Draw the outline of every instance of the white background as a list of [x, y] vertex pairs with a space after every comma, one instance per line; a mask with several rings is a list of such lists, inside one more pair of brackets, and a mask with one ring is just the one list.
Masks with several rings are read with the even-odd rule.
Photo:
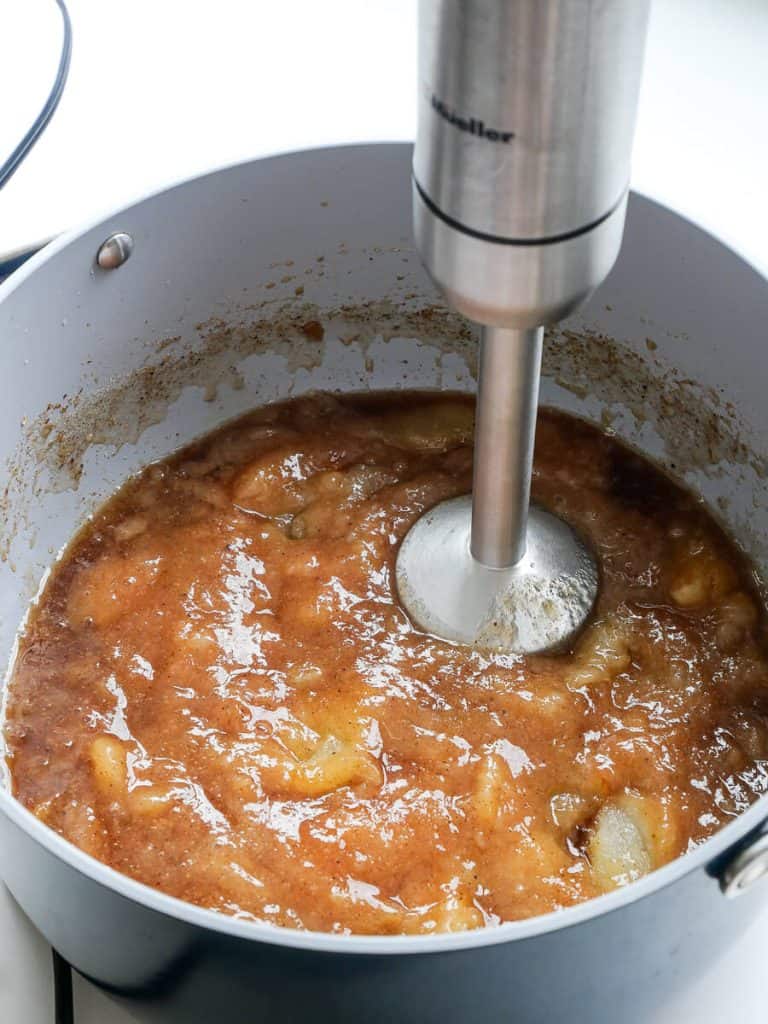
[[[69, 0], [75, 35], [72, 69], [63, 102], [44, 137], [0, 197], [0, 253], [9, 252], [95, 217], [147, 191], [222, 164], [272, 152], [347, 141], [404, 139], [413, 137], [415, 82], [415, 0]], [[765, 198], [768, 147], [768, 0], [654, 0], [635, 154], [633, 185], [709, 229], [768, 273], [768, 203]], [[52, 0], [0, 0], [0, 159], [12, 149], [44, 101], [58, 60], [61, 21]], [[758, 922], [702, 984], [650, 1024], [756, 1022], [768, 1019], [768, 989], [763, 952], [768, 941], [768, 917]], [[53, 1024], [49, 952], [0, 887], [0, 1020], [5, 1024]], [[106, 998], [83, 982], [77, 982], [78, 1024], [117, 1024], [141, 1018], [111, 1008]]]

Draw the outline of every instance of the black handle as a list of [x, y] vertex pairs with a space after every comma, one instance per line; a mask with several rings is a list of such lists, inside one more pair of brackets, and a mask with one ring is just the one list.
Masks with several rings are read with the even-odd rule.
[[65, 961], [57, 951], [53, 949], [53, 964], [55, 1011], [55, 1024], [74, 1024], [74, 1010], [72, 984], [72, 974], [70, 965]]

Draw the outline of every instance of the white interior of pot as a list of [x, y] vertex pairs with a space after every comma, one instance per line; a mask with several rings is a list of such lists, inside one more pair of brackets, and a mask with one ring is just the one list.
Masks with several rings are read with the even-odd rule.
[[[0, 307], [0, 361], [7, 392], [0, 407], [0, 453], [7, 465], [0, 579], [0, 662], [8, 663], [17, 629], [45, 572], [90, 511], [135, 470], [248, 408], [312, 389], [473, 388], [474, 338], [462, 322], [443, 311], [410, 243], [409, 146], [388, 145], [308, 152], [237, 167], [178, 187], [138, 204], [35, 260], [7, 286]], [[606, 424], [699, 490], [761, 569], [768, 567], [766, 468], [768, 417], [762, 384], [763, 341], [768, 320], [768, 287], [755, 273], [698, 230], [645, 200], [633, 200], [620, 264], [588, 309], [548, 339], [542, 400]], [[136, 252], [123, 267], [110, 273], [93, 269], [98, 245], [115, 229], [133, 234]], [[301, 329], [310, 321], [322, 321], [326, 334], [320, 343]]]

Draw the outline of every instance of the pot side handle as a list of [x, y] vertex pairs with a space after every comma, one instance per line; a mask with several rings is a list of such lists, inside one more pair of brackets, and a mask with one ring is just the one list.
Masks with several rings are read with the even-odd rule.
[[735, 853], [730, 853], [718, 863], [715, 871], [721, 890], [727, 897], [732, 898], [743, 894], [756, 883], [768, 875], [768, 819], [738, 847]]

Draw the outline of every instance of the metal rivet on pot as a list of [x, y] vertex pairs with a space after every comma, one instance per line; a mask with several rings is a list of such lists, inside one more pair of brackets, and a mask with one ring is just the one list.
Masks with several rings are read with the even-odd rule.
[[117, 232], [108, 237], [102, 244], [97, 252], [96, 261], [99, 267], [104, 270], [112, 270], [118, 268], [126, 262], [132, 253], [134, 245], [133, 237], [124, 232]]
[[720, 887], [724, 894], [730, 897], [736, 896], [745, 892], [756, 882], [768, 875], [768, 835], [764, 834], [739, 853], [723, 871], [720, 878]]

